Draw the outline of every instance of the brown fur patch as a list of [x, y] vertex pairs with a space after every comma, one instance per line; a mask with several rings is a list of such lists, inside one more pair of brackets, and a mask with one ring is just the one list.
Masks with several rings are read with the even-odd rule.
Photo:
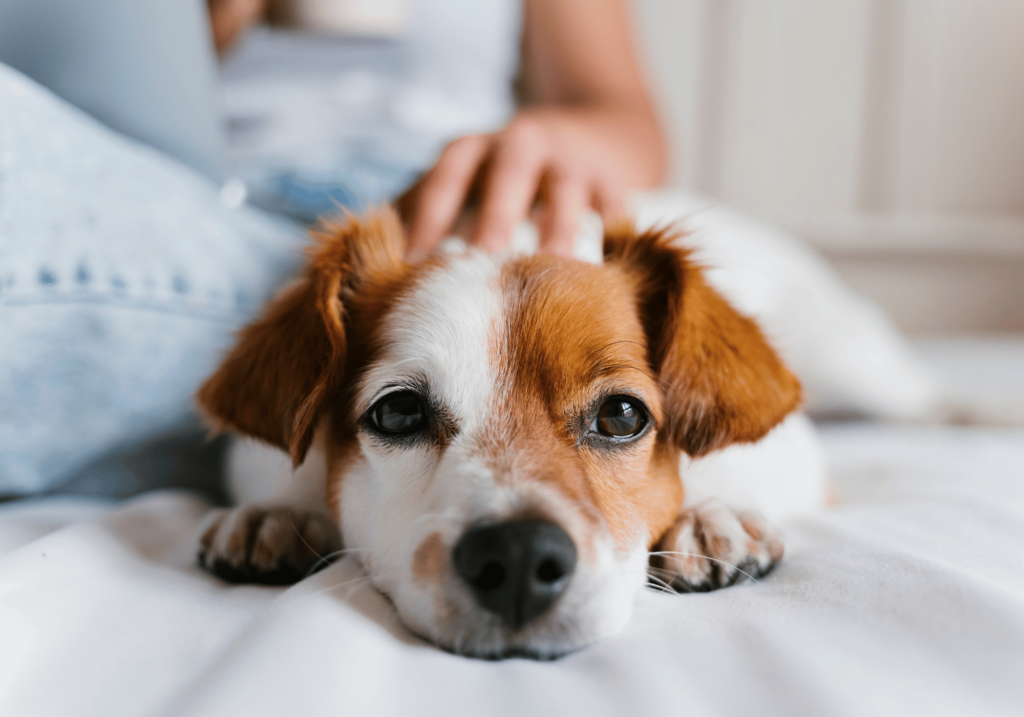
[[412, 560], [412, 572], [420, 580], [428, 581], [437, 578], [443, 570], [447, 553], [443, 536], [437, 532], [433, 532], [417, 547]]
[[649, 361], [664, 391], [668, 431], [675, 443], [692, 456], [700, 456], [731, 444], [757, 441], [800, 404], [802, 399], [799, 382], [783, 364], [754, 322], [735, 311], [705, 280], [699, 267], [691, 260], [688, 251], [674, 245], [681, 235], [667, 230], [653, 230], [638, 235], [633, 231], [620, 229], [605, 236], [605, 262], [625, 274], [633, 282], [639, 314], [649, 341]]

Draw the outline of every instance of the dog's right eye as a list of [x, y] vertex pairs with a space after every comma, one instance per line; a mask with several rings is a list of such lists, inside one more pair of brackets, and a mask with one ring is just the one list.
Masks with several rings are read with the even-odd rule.
[[644, 411], [636, 400], [620, 396], [609, 398], [601, 407], [594, 423], [594, 429], [603, 435], [615, 438], [629, 438], [639, 435], [647, 425], [647, 419]]
[[371, 408], [370, 417], [374, 427], [385, 433], [396, 434], [412, 433], [421, 430], [427, 426], [426, 415], [421, 399], [416, 395], [410, 392], [402, 392], [388, 395], [381, 399]]

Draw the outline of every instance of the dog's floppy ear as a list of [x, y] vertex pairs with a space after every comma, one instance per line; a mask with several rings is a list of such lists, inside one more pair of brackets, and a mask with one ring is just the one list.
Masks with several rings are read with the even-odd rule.
[[236, 344], [213, 375], [203, 385], [196, 396], [200, 406], [221, 429], [231, 429], [279, 447], [289, 453], [296, 467], [304, 460], [325, 398], [340, 385], [346, 359], [345, 296], [376, 275], [400, 267], [404, 238], [398, 218], [391, 210], [380, 211], [361, 221], [350, 216], [339, 222], [325, 222], [314, 233], [305, 272], [298, 282], [268, 304], [261, 318], [241, 331]]
[[667, 429], [672, 440], [690, 456], [700, 456], [733, 443], [757, 441], [801, 403], [801, 388], [795, 376], [785, 367], [754, 322], [738, 313], [709, 285], [687, 250], [674, 245], [682, 234], [665, 229], [636, 233], [631, 226], [622, 224], [606, 231], [604, 250], [606, 264], [617, 266], [627, 274], [635, 288], [639, 311], [647, 338], [650, 364], [657, 373], [664, 392]]

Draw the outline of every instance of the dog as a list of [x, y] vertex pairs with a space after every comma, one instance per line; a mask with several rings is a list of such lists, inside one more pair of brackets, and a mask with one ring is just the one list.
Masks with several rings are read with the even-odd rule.
[[286, 452], [297, 472], [276, 500], [212, 512], [200, 536], [199, 563], [227, 580], [276, 584], [295, 582], [342, 547], [352, 551], [410, 631], [450, 651], [467, 656], [556, 658], [614, 633], [628, 622], [636, 595], [651, 580], [680, 592], [710, 591], [767, 574], [784, 554], [780, 533], [761, 516], [717, 501], [685, 502], [680, 462], [761, 438], [801, 405], [801, 387], [752, 320], [740, 315], [710, 286], [673, 229], [637, 231], [627, 224], [605, 230], [601, 265], [550, 256], [492, 255], [474, 249], [439, 255], [417, 266], [403, 263], [404, 232], [396, 213], [386, 210], [325, 223], [316, 231], [302, 277], [268, 305], [198, 392], [198, 403], [218, 429], [235, 431]]

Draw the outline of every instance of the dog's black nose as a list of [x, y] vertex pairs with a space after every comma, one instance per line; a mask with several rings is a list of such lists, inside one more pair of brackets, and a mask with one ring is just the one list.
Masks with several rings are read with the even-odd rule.
[[576, 547], [567, 533], [555, 524], [542, 521], [513, 521], [472, 528], [467, 531], [455, 546], [453, 558], [456, 570], [469, 586], [480, 606], [498, 615], [510, 627], [517, 629], [544, 613], [564, 591], [575, 568], [577, 557]]

